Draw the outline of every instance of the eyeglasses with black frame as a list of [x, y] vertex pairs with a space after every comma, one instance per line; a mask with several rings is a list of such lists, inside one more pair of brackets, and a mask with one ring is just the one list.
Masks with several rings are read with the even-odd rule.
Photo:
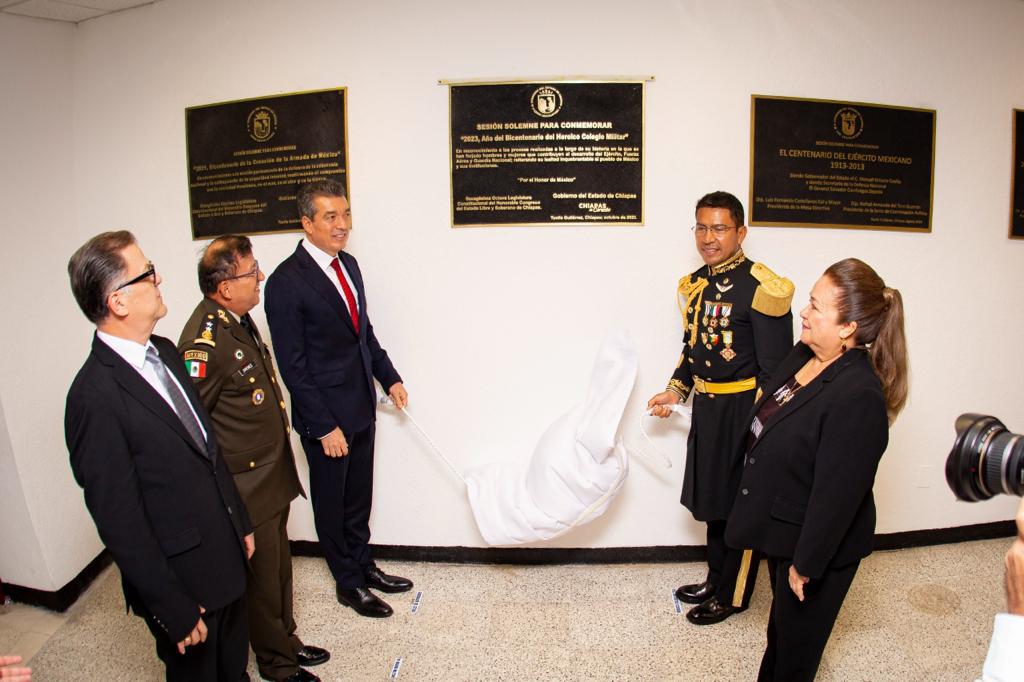
[[151, 278], [154, 284], [156, 283], [156, 273], [154, 264], [151, 261], [147, 263], [147, 269], [142, 273], [136, 277], [123, 283], [114, 289], [115, 292], [137, 283], [141, 282], [149, 278]]
[[257, 276], [260, 271], [260, 268], [258, 260], [254, 260], [254, 265], [253, 269], [247, 272], [240, 274], [224, 278], [223, 282], [224, 281], [239, 279], [249, 277], [253, 277]]
[[690, 229], [697, 235], [702, 236], [707, 234], [709, 230], [716, 236], [721, 236], [733, 229], [737, 229], [736, 226], [730, 226], [722, 224], [716, 224], [709, 226], [698, 223]]

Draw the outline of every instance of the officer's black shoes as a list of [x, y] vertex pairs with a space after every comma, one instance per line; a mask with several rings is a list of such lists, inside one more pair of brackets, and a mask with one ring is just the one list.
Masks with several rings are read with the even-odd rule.
[[326, 650], [322, 648], [310, 645], [306, 645], [297, 652], [296, 656], [298, 664], [303, 667], [310, 667], [322, 664], [326, 662], [330, 659], [330, 653]]
[[684, 585], [676, 589], [675, 594], [676, 598], [681, 602], [691, 604], [701, 604], [712, 596], [715, 592], [715, 588], [708, 580], [704, 582]]
[[336, 587], [336, 594], [338, 602], [353, 609], [361, 616], [382, 618], [391, 616], [393, 612], [392, 608], [385, 602], [380, 599], [365, 587], [347, 589]]
[[398, 593], [408, 591], [413, 587], [413, 582], [403, 577], [388, 575], [375, 566], [365, 573], [366, 586], [375, 589], [388, 593]]
[[727, 604], [723, 604], [718, 601], [717, 597], [712, 596], [704, 602], [690, 610], [686, 615], [687, 619], [692, 623], [698, 625], [706, 625], [718, 623], [724, 620], [733, 614], [745, 610], [745, 608], [738, 608]]

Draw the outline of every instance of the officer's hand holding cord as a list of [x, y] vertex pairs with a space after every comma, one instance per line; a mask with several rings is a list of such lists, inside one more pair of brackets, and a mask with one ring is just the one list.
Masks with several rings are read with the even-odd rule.
[[672, 413], [671, 406], [678, 404], [680, 401], [680, 396], [676, 393], [672, 391], [664, 391], [654, 396], [648, 401], [647, 406], [650, 410], [652, 415], [662, 418], [668, 418]]
[[323, 446], [325, 455], [329, 457], [345, 457], [348, 453], [348, 444], [339, 426], [320, 439]]

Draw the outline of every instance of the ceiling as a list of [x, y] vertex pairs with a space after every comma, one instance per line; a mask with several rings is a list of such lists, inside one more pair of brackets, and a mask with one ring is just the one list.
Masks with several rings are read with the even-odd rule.
[[151, 4], [159, 0], [76, 0], [72, 1], [60, 0], [0, 0], [0, 13], [4, 13], [72, 23], [77, 23], [100, 16], [139, 6]]

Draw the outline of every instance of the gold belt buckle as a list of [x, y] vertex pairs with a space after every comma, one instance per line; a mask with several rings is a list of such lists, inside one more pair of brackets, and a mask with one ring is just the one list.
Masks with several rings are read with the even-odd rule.
[[697, 392], [702, 394], [707, 393], [706, 382], [702, 379], [694, 376], [694, 388]]

